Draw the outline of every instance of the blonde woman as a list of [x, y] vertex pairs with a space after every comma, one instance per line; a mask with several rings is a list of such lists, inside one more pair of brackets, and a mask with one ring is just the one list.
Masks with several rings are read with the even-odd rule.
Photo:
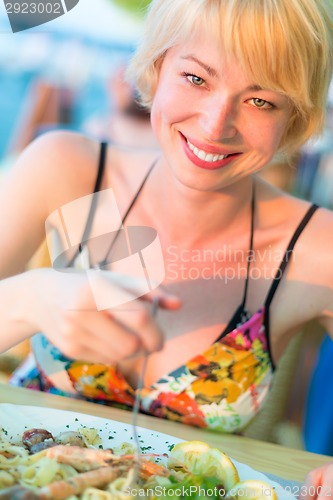
[[[325, 117], [325, 102], [333, 64], [333, 11], [329, 0], [152, 0], [145, 35], [130, 69], [145, 105], [151, 108], [151, 123], [161, 148], [161, 153], [102, 146], [88, 138], [66, 132], [47, 135], [32, 144], [22, 155], [1, 193], [0, 303], [1, 347], [5, 349], [30, 336], [38, 367], [22, 375], [22, 384], [74, 396], [132, 406], [144, 352], [150, 353], [141, 410], [154, 415], [224, 432], [241, 432], [262, 408], [273, 379], [275, 366], [291, 338], [303, 325], [316, 318], [333, 336], [333, 213], [287, 195], [256, 176], [278, 154], [293, 154], [311, 135], [321, 132]], [[144, 295], [136, 275], [118, 273], [122, 259], [141, 252], [154, 240], [156, 231], [161, 251], [146, 259], [147, 271], [162, 280], [162, 286]], [[57, 253], [57, 268], [23, 272], [26, 263], [42, 239], [46, 220], [59, 234], [66, 251]], [[98, 239], [98, 227], [111, 223], [115, 217], [104, 197], [112, 190], [120, 215], [120, 231], [110, 230], [111, 238]], [[309, 475], [308, 484], [333, 486], [333, 464]], [[147, 303], [157, 296], [160, 307], [157, 320], [152, 317]], [[64, 228], [62, 216], [73, 206], [70, 230]], [[110, 307], [104, 296], [120, 298], [125, 307]], [[88, 273], [70, 271], [72, 265], [92, 268]], [[101, 196], [89, 204], [85, 202], [94, 191]], [[165, 275], [157, 272], [162, 255]], [[128, 235], [132, 250], [124, 253]], [[78, 210], [77, 200], [82, 201], [82, 211]]]

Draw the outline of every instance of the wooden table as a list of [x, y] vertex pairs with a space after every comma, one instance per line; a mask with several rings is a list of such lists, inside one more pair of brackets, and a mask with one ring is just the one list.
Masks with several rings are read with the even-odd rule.
[[[210, 431], [195, 428], [145, 415], [139, 415], [138, 424], [142, 427], [172, 435], [185, 440], [201, 440], [219, 448], [232, 457], [239, 461], [247, 464], [256, 470], [273, 474], [283, 478], [298, 481], [303, 481], [307, 471], [319, 466], [333, 458], [288, 448], [273, 444], [233, 435], [214, 433]], [[9, 403], [33, 406], [39, 406], [83, 413], [122, 422], [127, 424], [131, 424], [131, 412], [68, 398], [0, 384], [0, 403]]]

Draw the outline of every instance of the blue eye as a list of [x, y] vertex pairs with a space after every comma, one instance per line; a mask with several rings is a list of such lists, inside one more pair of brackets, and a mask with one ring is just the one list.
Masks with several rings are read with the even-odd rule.
[[184, 76], [189, 80], [192, 85], [200, 87], [201, 86], [205, 84], [205, 80], [200, 77], [199, 77], [196, 75], [188, 73], [184, 73]]
[[273, 107], [273, 105], [269, 102], [263, 99], [259, 98], [253, 98], [248, 101], [251, 102], [252, 102], [254, 107], [261, 109], [268, 109]]

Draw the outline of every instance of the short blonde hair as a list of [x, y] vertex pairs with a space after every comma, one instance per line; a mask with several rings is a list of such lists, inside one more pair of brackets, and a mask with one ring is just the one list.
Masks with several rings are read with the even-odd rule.
[[152, 102], [161, 64], [168, 49], [192, 38], [199, 26], [207, 29], [207, 33], [215, 34], [218, 42], [222, 43], [227, 53], [236, 58], [255, 84], [288, 95], [294, 110], [285, 134], [281, 142], [281, 150], [291, 152], [298, 149], [310, 136], [321, 132], [325, 121], [326, 100], [333, 69], [333, 0], [152, 0], [148, 13], [145, 33], [129, 68], [129, 74], [137, 87], [144, 105], [150, 107]]

